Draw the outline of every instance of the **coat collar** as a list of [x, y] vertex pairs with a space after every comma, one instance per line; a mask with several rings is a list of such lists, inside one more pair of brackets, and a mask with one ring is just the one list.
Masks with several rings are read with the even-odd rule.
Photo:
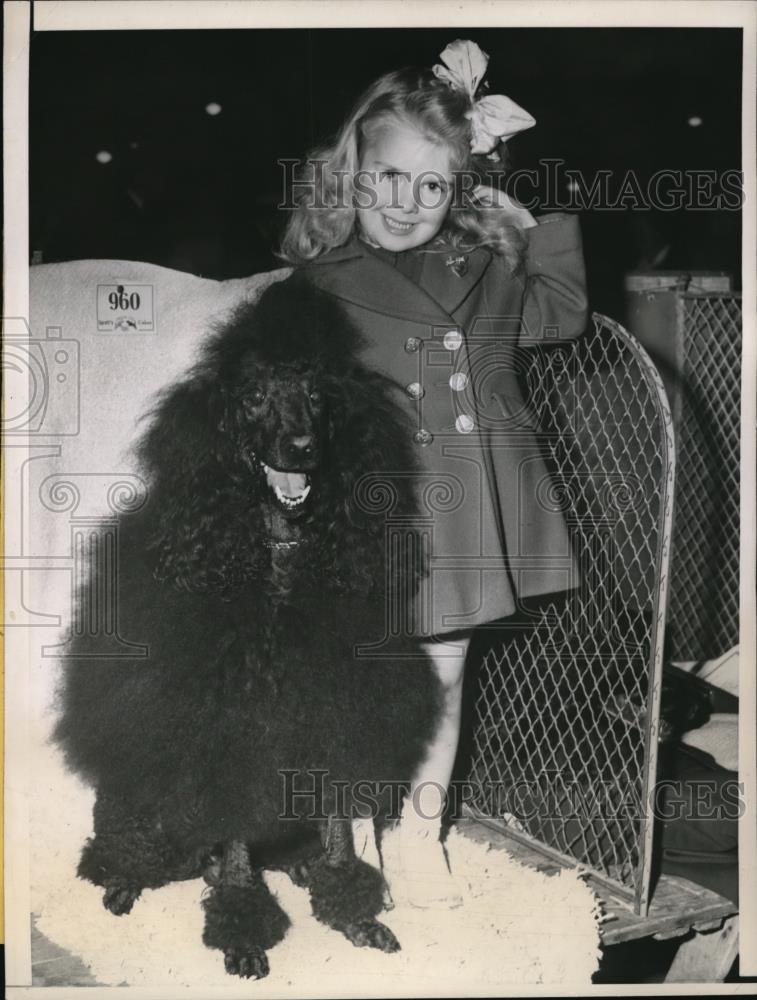
[[465, 271], [458, 276], [447, 261], [464, 255], [449, 245], [432, 248], [423, 255], [423, 266], [418, 286], [390, 264], [372, 253], [359, 239], [353, 237], [347, 244], [334, 249], [305, 265], [309, 277], [315, 284], [339, 298], [382, 314], [424, 323], [445, 325], [482, 278], [492, 259], [491, 253], [482, 247], [465, 255]]
[[[447, 313], [451, 314], [458, 309], [481, 280], [492, 262], [493, 253], [484, 247], [465, 253], [447, 243], [436, 247], [432, 247], [423, 255], [424, 263], [421, 278], [421, 285]], [[453, 264], [463, 265], [455, 268]]]

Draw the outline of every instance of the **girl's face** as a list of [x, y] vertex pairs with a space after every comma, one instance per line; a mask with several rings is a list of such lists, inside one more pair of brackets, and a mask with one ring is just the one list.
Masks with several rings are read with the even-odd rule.
[[421, 246], [437, 236], [446, 219], [451, 198], [453, 181], [449, 153], [442, 146], [430, 142], [409, 126], [399, 125], [392, 129], [383, 129], [367, 141], [362, 154], [356, 188], [358, 201], [357, 216], [360, 231], [367, 240], [387, 250], [396, 252]]

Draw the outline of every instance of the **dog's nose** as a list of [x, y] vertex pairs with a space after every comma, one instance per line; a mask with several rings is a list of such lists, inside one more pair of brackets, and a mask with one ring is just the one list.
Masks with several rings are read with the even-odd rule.
[[314, 437], [311, 435], [304, 435], [302, 436], [292, 437], [289, 442], [291, 451], [304, 457], [308, 457], [312, 455], [314, 446]]

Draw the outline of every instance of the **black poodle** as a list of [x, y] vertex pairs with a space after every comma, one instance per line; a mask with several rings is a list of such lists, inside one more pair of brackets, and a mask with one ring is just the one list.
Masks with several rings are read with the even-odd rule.
[[[115, 584], [93, 565], [79, 599], [79, 617], [93, 614], [104, 587], [114, 586], [119, 637], [145, 647], [145, 658], [113, 658], [99, 641], [100, 623], [91, 621], [71, 634], [59, 694], [59, 716], [54, 736], [70, 768], [96, 788], [95, 835], [84, 847], [77, 874], [105, 888], [104, 905], [115, 914], [128, 913], [142, 890], [202, 874], [212, 887], [205, 899], [205, 945], [223, 950], [228, 972], [260, 978], [268, 973], [267, 951], [283, 937], [290, 922], [261, 879], [263, 868], [282, 868], [310, 891], [314, 915], [356, 943], [391, 951], [400, 947], [390, 930], [376, 920], [385, 896], [381, 873], [354, 856], [349, 818], [358, 806], [396, 813], [398, 787], [406, 786], [431, 740], [442, 702], [439, 681], [410, 628], [389, 628], [387, 610], [412, 603], [425, 574], [414, 544], [396, 545], [392, 538], [414, 539], [413, 438], [393, 383], [360, 364], [361, 338], [334, 301], [295, 275], [265, 291], [257, 304], [244, 304], [209, 342], [198, 365], [162, 397], [138, 450], [149, 493], [141, 510], [120, 517]], [[395, 516], [405, 525], [400, 533], [390, 529]]]

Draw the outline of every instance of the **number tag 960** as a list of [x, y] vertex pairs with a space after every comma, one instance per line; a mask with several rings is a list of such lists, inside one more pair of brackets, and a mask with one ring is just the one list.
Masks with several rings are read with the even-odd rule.
[[97, 323], [99, 332], [112, 332], [119, 333], [138, 332], [142, 333], [154, 331], [154, 286], [122, 283], [97, 286]]

